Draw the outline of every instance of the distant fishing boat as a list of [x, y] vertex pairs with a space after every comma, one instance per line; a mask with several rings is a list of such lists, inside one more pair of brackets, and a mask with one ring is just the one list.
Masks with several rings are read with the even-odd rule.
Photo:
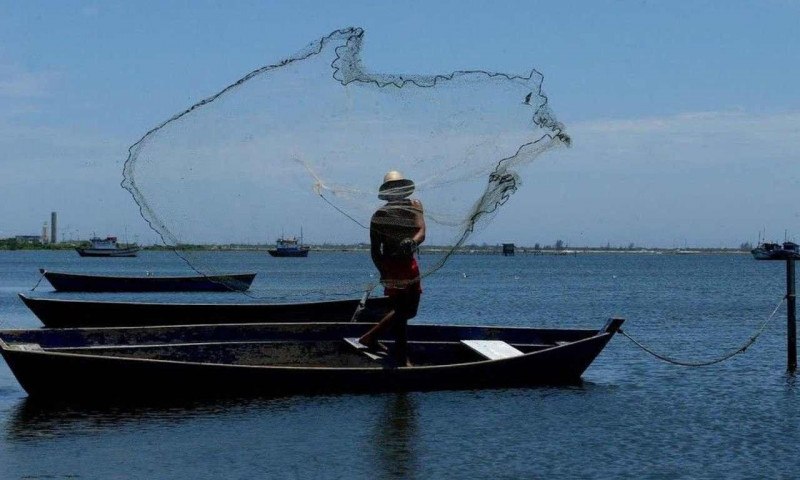
[[71, 292], [146, 292], [209, 291], [246, 291], [250, 286], [257, 273], [248, 273], [221, 275], [177, 276], [122, 276], [79, 274], [56, 272], [40, 269], [40, 271], [56, 290]]
[[782, 260], [792, 258], [800, 258], [800, 250], [795, 242], [785, 242], [782, 244], [765, 242], [760, 244], [755, 248], [751, 250], [751, 253], [756, 260]]
[[269, 249], [268, 252], [272, 257], [307, 257], [309, 252], [310, 248], [302, 243], [302, 229], [299, 241], [296, 237], [281, 237], [276, 240], [276, 249]]
[[109, 236], [104, 239], [97, 237], [90, 238], [90, 247], [76, 247], [76, 250], [81, 257], [135, 257], [140, 249], [138, 246], [131, 246], [121, 247], [117, 242], [117, 237], [113, 236]]

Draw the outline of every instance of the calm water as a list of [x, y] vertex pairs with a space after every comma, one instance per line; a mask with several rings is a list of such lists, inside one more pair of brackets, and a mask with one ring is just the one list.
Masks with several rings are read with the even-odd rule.
[[[654, 478], [795, 478], [800, 464], [800, 395], [793, 379], [785, 374], [785, 311], [783, 307], [758, 341], [742, 355], [708, 368], [683, 368], [659, 362], [635, 347], [628, 339], [617, 335], [586, 373], [580, 387], [369, 395], [302, 396], [274, 399], [132, 405], [109, 408], [43, 407], [30, 402], [4, 363], [0, 363], [0, 479], [17, 478], [160, 478], [183, 479], [210, 478], [540, 478], [558, 476], [573, 478], [647, 477]], [[610, 315], [626, 317], [625, 330], [641, 341], [678, 359], [699, 360], [714, 357], [744, 343], [773, 310], [785, 292], [783, 263], [757, 262], [745, 255], [616, 255], [549, 257], [457, 256], [444, 269], [425, 281], [423, 303], [416, 322], [600, 328]], [[72, 252], [0, 252], [0, 328], [39, 328], [38, 321], [15, 296], [29, 289], [39, 280], [38, 268], [135, 273], [180, 271], [181, 265], [170, 253], [146, 253], [135, 259], [81, 259]], [[276, 259], [253, 253], [209, 253], [207, 261], [228, 270], [256, 270], [257, 290], [334, 282], [338, 275], [370, 268], [367, 254], [312, 254], [308, 259]], [[35, 294], [54, 296], [45, 280]], [[186, 294], [148, 298], [209, 299]]]

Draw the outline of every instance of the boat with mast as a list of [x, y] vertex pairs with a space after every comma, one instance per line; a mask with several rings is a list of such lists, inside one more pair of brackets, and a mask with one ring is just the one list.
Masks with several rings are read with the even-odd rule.
[[140, 249], [138, 246], [128, 244], [123, 247], [118, 244], [116, 236], [108, 236], [104, 239], [97, 237], [92, 237], [89, 241], [91, 246], [76, 247], [76, 250], [81, 257], [136, 257]]
[[755, 248], [751, 250], [751, 253], [756, 260], [780, 260], [790, 258], [796, 258], [800, 255], [800, 251], [796, 243], [787, 241], [782, 244], [765, 242], [760, 244]]
[[757, 246], [750, 251], [755, 260], [781, 260], [791, 258], [796, 258], [800, 257], [800, 249], [797, 244], [788, 240], [788, 232], [784, 232], [784, 240], [783, 244], [763, 241], [759, 231], [759, 241]]
[[300, 237], [287, 237], [283, 235], [276, 240], [276, 248], [267, 250], [272, 257], [307, 257], [310, 249], [311, 248], [303, 244], [303, 238], [302, 227]]

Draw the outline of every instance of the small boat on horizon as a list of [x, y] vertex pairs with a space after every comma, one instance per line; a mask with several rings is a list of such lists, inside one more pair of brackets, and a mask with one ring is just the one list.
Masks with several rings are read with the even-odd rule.
[[269, 249], [268, 252], [272, 257], [307, 257], [310, 249], [310, 246], [303, 245], [302, 240], [302, 232], [299, 240], [295, 237], [286, 237], [282, 236], [276, 240], [276, 249]]
[[761, 243], [755, 248], [751, 250], [751, 253], [756, 260], [784, 260], [793, 258], [797, 259], [800, 258], [800, 250], [797, 243], [787, 241], [782, 244], [765, 242]]
[[46, 401], [82, 400], [107, 402], [231, 396], [269, 396], [302, 393], [352, 393], [526, 387], [551, 384], [580, 384], [582, 374], [598, 356], [625, 320], [613, 317], [600, 329], [571, 329], [409, 324], [408, 329], [408, 357], [414, 366], [397, 366], [388, 361], [395, 346], [389, 338], [380, 341], [390, 354], [380, 359], [352, 347], [351, 339], [362, 335], [375, 324], [355, 323], [278, 323], [110, 328], [0, 330], [0, 352], [18, 381], [30, 397]]
[[44, 269], [39, 270], [56, 291], [73, 292], [163, 292], [200, 291], [204, 292], [247, 291], [257, 273], [244, 273], [213, 275], [174, 276], [125, 276], [81, 274], [48, 271]]
[[136, 257], [141, 247], [133, 245], [120, 246], [117, 242], [117, 237], [113, 236], [108, 236], [104, 239], [97, 237], [92, 237], [89, 241], [91, 246], [76, 247], [76, 250], [81, 257]]

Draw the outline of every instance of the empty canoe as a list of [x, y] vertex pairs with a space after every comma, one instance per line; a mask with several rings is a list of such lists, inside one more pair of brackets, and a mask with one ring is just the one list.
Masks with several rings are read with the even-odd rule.
[[125, 276], [78, 274], [40, 270], [44, 276], [56, 290], [67, 292], [174, 292], [197, 291], [207, 292], [244, 291], [249, 289], [256, 273], [243, 273], [220, 275], [174, 276]]
[[[55, 328], [90, 327], [111, 327], [204, 324], [281, 322], [347, 322], [351, 320], [359, 303], [358, 299], [294, 303], [174, 303], [103, 301], [30, 297], [20, 293], [19, 297], [46, 327]], [[375, 297], [367, 300], [363, 309], [358, 316], [359, 322], [376, 322], [390, 310], [388, 297]]]

